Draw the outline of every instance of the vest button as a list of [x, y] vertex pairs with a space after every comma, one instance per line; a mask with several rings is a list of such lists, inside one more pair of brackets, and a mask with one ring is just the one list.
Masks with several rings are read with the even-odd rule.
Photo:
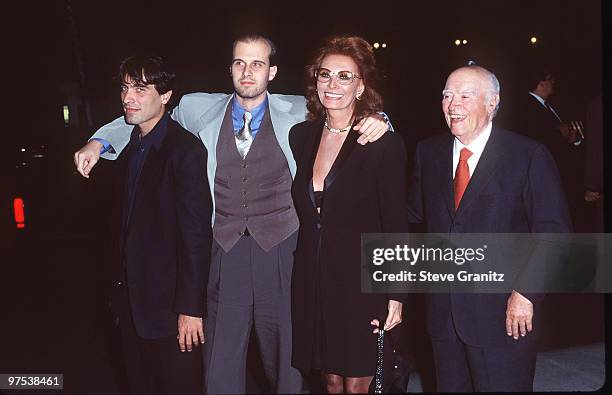
[[244, 208], [248, 208], [248, 205], [247, 204], [243, 204], [242, 207]]
[[243, 163], [242, 166], [242, 168], [247, 168], [247, 163]]
[[242, 180], [242, 182], [246, 182], [247, 181], [247, 177], [243, 177]]

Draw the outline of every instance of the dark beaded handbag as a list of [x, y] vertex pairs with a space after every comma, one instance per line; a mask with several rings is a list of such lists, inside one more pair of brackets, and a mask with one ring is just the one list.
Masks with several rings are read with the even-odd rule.
[[376, 371], [369, 388], [369, 393], [377, 394], [386, 393], [406, 393], [409, 379], [410, 370], [407, 361], [402, 357], [388, 344], [386, 350], [384, 346], [384, 339], [385, 333], [384, 329], [379, 329], [377, 341], [377, 356]]

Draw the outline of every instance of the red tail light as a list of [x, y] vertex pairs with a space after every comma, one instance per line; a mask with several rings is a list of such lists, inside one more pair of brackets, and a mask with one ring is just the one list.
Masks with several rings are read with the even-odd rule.
[[15, 198], [13, 203], [14, 209], [14, 217], [16, 224], [17, 229], [21, 229], [25, 228], [25, 220], [24, 203], [22, 198]]

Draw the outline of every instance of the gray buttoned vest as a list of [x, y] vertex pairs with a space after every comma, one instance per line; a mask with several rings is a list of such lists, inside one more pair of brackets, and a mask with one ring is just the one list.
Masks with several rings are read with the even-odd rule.
[[249, 233], [257, 242], [261, 248], [267, 251], [287, 238], [297, 230], [299, 225], [298, 219], [291, 196], [292, 177], [285, 157], [275, 136], [268, 108], [267, 108], [259, 129], [247, 155], [243, 161], [236, 147], [231, 112], [232, 104], [227, 106], [216, 148], [217, 164], [214, 189], [216, 205], [215, 219], [213, 230], [214, 238], [226, 252], [230, 250], [247, 229]]

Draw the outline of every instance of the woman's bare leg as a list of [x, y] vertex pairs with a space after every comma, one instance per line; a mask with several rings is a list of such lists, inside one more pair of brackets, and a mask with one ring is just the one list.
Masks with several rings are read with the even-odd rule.
[[343, 376], [337, 375], [335, 374], [323, 373], [323, 378], [325, 386], [326, 392], [332, 394], [340, 393], [344, 393]]
[[344, 377], [344, 388], [346, 393], [367, 393], [371, 382], [374, 376], [366, 376], [364, 377]]

